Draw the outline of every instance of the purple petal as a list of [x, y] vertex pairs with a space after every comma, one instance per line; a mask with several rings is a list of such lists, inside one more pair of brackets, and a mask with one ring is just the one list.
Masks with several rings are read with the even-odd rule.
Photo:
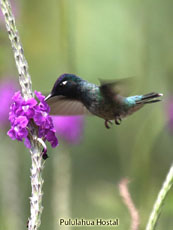
[[18, 92], [15, 92], [14, 96], [12, 98], [13, 101], [16, 102], [22, 102], [23, 98], [22, 100], [21, 92], [20, 91], [16, 91]]
[[50, 141], [53, 139], [54, 139], [55, 133], [53, 131], [49, 130], [48, 129], [46, 136], [46, 138], [49, 142]]
[[15, 132], [13, 128], [11, 128], [7, 133], [8, 136], [13, 140], [17, 139], [16, 138]]
[[50, 116], [46, 116], [48, 117], [45, 119], [45, 128], [48, 129], [52, 129], [53, 127], [53, 122], [51, 117]]
[[44, 101], [45, 97], [45, 96], [42, 95], [41, 92], [35, 91], [34, 92], [37, 97], [41, 102]]
[[39, 126], [43, 125], [44, 127], [45, 118], [40, 111], [35, 111], [35, 114], [33, 118], [35, 123]]
[[42, 111], [44, 111], [48, 113], [50, 112], [50, 108], [46, 102], [44, 101], [45, 102], [40, 102], [39, 105], [39, 109]]
[[55, 132], [54, 130], [48, 130], [47, 134], [46, 135], [46, 139], [50, 142], [52, 147], [54, 148], [58, 145], [58, 141], [56, 137]]
[[38, 134], [39, 138], [44, 137], [46, 132], [46, 130], [41, 127], [39, 127], [39, 131]]
[[57, 146], [58, 146], [58, 140], [59, 139], [55, 138], [50, 142], [53, 149], [54, 148]]
[[20, 125], [21, 128], [25, 128], [27, 125], [29, 121], [28, 120], [25, 116], [19, 116], [18, 118], [17, 116], [15, 123], [16, 125]]
[[17, 133], [17, 139], [20, 138], [18, 139], [26, 138], [28, 135], [28, 131], [24, 128], [20, 129]]
[[33, 107], [37, 105], [37, 102], [35, 98], [30, 98], [32, 99], [28, 99], [27, 102], [26, 100], [24, 104], [30, 106], [28, 107]]
[[24, 114], [28, 119], [33, 118], [35, 114], [35, 112], [34, 108], [29, 108]]
[[31, 144], [30, 140], [26, 137], [24, 141], [25, 146], [30, 149], [31, 148]]

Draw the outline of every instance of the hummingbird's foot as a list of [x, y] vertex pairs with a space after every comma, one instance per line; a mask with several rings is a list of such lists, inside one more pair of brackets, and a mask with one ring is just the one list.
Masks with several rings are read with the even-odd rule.
[[109, 124], [112, 125], [112, 121], [108, 120], [105, 120], [105, 126], [107, 129], [111, 129], [110, 128]]
[[116, 125], [120, 125], [122, 120], [121, 117], [116, 117], [115, 119], [115, 123]]

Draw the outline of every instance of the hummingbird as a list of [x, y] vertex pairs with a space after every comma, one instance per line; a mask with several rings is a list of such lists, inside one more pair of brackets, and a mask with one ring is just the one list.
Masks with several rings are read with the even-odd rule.
[[110, 127], [110, 123], [111, 125], [114, 120], [116, 125], [120, 125], [122, 119], [132, 114], [141, 108], [146, 104], [155, 103], [161, 101], [160, 97], [164, 94], [152, 92], [142, 95], [138, 95], [126, 97], [119, 94], [118, 86], [122, 80], [118, 81], [109, 82], [101, 81], [100, 85], [93, 84], [73, 74], [65, 73], [60, 76], [56, 81], [49, 95], [44, 99], [50, 107], [50, 115], [79, 115], [92, 114], [104, 119], [105, 121], [105, 126], [108, 130]]

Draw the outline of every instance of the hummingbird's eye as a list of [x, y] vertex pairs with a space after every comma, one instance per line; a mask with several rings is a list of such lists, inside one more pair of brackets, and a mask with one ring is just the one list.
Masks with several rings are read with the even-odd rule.
[[60, 86], [65, 86], [68, 82], [69, 81], [64, 81], [60, 83]]

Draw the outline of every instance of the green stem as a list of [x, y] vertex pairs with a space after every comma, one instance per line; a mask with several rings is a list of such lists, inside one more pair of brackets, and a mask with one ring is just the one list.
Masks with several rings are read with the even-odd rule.
[[173, 165], [172, 165], [163, 184], [163, 185], [158, 195], [157, 199], [155, 203], [151, 214], [148, 222], [146, 228], [146, 230], [154, 230], [156, 226], [158, 220], [161, 213], [161, 210], [165, 199], [167, 195], [173, 184]]
[[[31, 186], [32, 190], [30, 200], [30, 211], [31, 213], [28, 224], [28, 230], [37, 230], [41, 223], [41, 216], [43, 208], [42, 205], [42, 197], [43, 193], [42, 191], [43, 183], [42, 174], [44, 166], [44, 161], [42, 158], [42, 149], [45, 144], [40, 142], [37, 133], [37, 126], [36, 128], [33, 123], [30, 128], [32, 129], [32, 135], [30, 135], [30, 139], [32, 147], [30, 151], [31, 155], [31, 160], [32, 164], [31, 169]], [[5, 19], [5, 22], [12, 48], [15, 60], [19, 75], [19, 82], [21, 86], [23, 96], [25, 99], [32, 98], [34, 95], [32, 91], [32, 85], [31, 78], [28, 71], [28, 65], [24, 55], [24, 53], [18, 32], [17, 27], [16, 29], [15, 19], [12, 13], [10, 3], [6, 0], [0, 0], [0, 6]]]

